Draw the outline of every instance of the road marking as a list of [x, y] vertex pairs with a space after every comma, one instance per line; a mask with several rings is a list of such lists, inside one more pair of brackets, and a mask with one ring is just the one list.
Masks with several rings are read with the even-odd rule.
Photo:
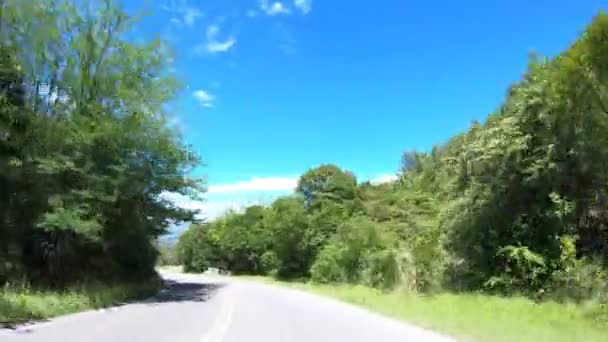
[[201, 342], [222, 342], [229, 328], [232, 321], [232, 316], [234, 305], [234, 301], [229, 298], [223, 302], [223, 303], [219, 314], [214, 321], [209, 331], [202, 337]]
[[232, 299], [227, 305], [228, 306], [227, 311], [225, 318], [222, 322], [223, 323], [218, 329], [216, 337], [217, 338], [216, 342], [222, 342], [227, 333], [232, 322], [234, 303]]

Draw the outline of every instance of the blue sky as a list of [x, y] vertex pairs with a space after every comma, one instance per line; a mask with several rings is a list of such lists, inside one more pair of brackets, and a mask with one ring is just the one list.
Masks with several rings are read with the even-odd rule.
[[534, 52], [551, 57], [571, 44], [596, 13], [607, 6], [596, 0], [510, 1], [419, 1], [377, 0], [373, 1], [305, 0], [269, 1], [247, 0], [170, 0], [144, 1], [128, 1], [129, 9], [147, 7], [153, 13], [137, 26], [142, 35], [159, 34], [172, 41], [176, 56], [173, 67], [186, 86], [173, 106], [175, 113], [174, 123], [208, 165], [194, 173], [207, 176], [210, 190], [203, 205], [182, 197], [174, 199], [188, 206], [202, 208], [211, 219], [228, 208], [269, 201], [278, 194], [289, 192], [297, 176], [309, 168], [330, 162], [355, 172], [359, 179], [387, 179], [398, 170], [402, 151], [412, 149], [426, 150], [468, 127], [472, 120], [482, 120], [502, 102], [507, 87], [518, 79], [526, 69], [529, 53]]

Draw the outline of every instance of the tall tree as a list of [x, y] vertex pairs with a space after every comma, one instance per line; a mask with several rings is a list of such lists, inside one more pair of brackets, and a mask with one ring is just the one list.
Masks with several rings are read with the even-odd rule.
[[179, 83], [168, 73], [165, 43], [157, 39], [141, 43], [132, 43], [126, 37], [135, 19], [110, 0], [78, 3], [71, 1], [6, 0], [1, 3], [0, 46], [3, 50], [0, 71], [2, 79], [2, 136], [0, 150], [4, 151], [1, 162], [0, 181], [11, 185], [2, 189], [1, 235], [12, 236], [5, 244], [6, 257], [30, 279], [59, 284], [95, 276], [107, 279], [150, 276], [157, 253], [152, 242], [174, 222], [192, 218], [192, 214], [161, 198], [164, 192], [190, 193], [199, 190], [199, 182], [186, 176], [198, 162], [198, 157], [185, 146], [175, 132], [168, 128], [163, 105], [174, 98]]

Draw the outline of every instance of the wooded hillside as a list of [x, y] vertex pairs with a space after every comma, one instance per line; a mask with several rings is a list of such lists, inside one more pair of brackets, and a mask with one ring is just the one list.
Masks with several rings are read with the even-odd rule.
[[323, 165], [302, 174], [295, 194], [278, 200], [268, 207], [254, 206], [241, 213], [230, 213], [217, 221], [194, 226], [181, 237], [177, 250], [187, 270], [202, 271], [211, 266], [225, 268], [235, 273], [272, 274], [285, 278], [305, 277], [315, 281], [359, 283], [385, 288], [400, 286], [426, 291], [439, 289], [495, 291], [505, 293], [523, 293], [536, 298], [566, 298], [583, 299], [606, 293], [608, 246], [608, 62], [608, 14], [599, 14], [569, 49], [551, 60], [531, 60], [528, 72], [508, 90], [504, 103], [482, 123], [474, 123], [469, 130], [426, 152], [404, 152], [400, 179], [395, 183], [379, 185], [358, 182], [353, 174], [334, 165]]

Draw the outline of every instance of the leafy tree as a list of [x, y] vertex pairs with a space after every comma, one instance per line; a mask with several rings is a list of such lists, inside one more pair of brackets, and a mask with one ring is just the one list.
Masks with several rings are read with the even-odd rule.
[[166, 57], [161, 40], [134, 43], [124, 38], [135, 20], [111, 0], [80, 3], [69, 1], [4, 0], [0, 4], [0, 183], [2, 187], [0, 195], [0, 281], [16, 277], [58, 286], [84, 279], [120, 280], [153, 276], [157, 252], [154, 242], [174, 222], [192, 218], [193, 213], [178, 208], [160, 197], [165, 192], [191, 193], [199, 190], [199, 181], [185, 177], [199, 160], [167, 126], [163, 105], [175, 97], [178, 83], [167, 72]]
[[197, 225], [194, 225], [181, 235], [177, 247], [177, 256], [179, 261], [183, 266], [185, 272], [205, 272], [211, 265], [214, 248], [214, 243], [209, 233], [208, 229], [209, 227]]
[[317, 205], [317, 201], [325, 199], [337, 201], [352, 200], [355, 196], [356, 180], [353, 174], [342, 170], [338, 167], [334, 165], [328, 164], [310, 170], [301, 176], [298, 182], [297, 192], [303, 195], [307, 206], [313, 206]]
[[272, 233], [273, 239], [272, 247], [277, 263], [277, 275], [283, 278], [287, 278], [307, 276], [313, 259], [312, 253], [306, 242], [306, 236], [308, 227], [308, 219], [303, 198], [293, 196], [278, 199], [269, 209], [268, 215], [265, 218], [265, 224]]
[[232, 272], [239, 273], [259, 274], [265, 271], [262, 261], [262, 255], [269, 247], [271, 238], [263, 225], [265, 209], [260, 206], [253, 206], [246, 209], [246, 211], [241, 215], [234, 213], [229, 214], [225, 217], [214, 224], [219, 241], [219, 246], [223, 252], [226, 259], [226, 264]]

